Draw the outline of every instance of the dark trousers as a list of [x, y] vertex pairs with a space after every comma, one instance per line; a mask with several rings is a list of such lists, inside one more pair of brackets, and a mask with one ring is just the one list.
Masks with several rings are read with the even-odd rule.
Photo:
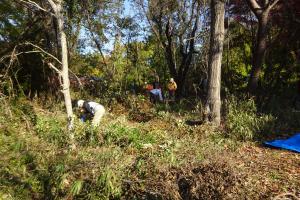
[[175, 100], [175, 90], [169, 90], [169, 99], [174, 100]]

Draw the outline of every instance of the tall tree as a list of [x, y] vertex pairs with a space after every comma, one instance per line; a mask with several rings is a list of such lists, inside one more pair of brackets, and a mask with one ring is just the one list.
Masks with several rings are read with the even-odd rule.
[[208, 121], [208, 119], [213, 123], [218, 126], [220, 125], [221, 117], [220, 111], [221, 109], [221, 99], [220, 95], [221, 81], [221, 68], [223, 48], [224, 34], [224, 24], [225, 6], [225, 2], [222, 0], [211, 0], [211, 30], [210, 43], [209, 60], [208, 83], [208, 93], [206, 105], [206, 116]]
[[196, 52], [195, 45], [198, 40], [199, 28], [201, 20], [200, 13], [204, 7], [202, 1], [198, 0], [187, 0], [183, 1], [179, 0], [167, 0], [163, 1], [159, 0], [136, 0], [140, 8], [141, 8], [147, 19], [153, 32], [164, 51], [165, 58], [171, 75], [174, 78], [178, 85], [178, 94], [180, 95], [184, 87], [186, 77], [193, 59], [193, 57]]
[[252, 64], [252, 68], [249, 81], [248, 84], [249, 89], [252, 93], [255, 89], [257, 89], [259, 77], [261, 72], [265, 54], [267, 46], [267, 28], [269, 20], [269, 16], [272, 9], [279, 1], [280, 0], [261, 0], [263, 1], [255, 0], [246, 0], [250, 8], [255, 15], [258, 21], [258, 28], [256, 37], [256, 41], [253, 58]]
[[[62, 91], [64, 95], [65, 104], [67, 113], [68, 123], [68, 129], [72, 131], [73, 125], [73, 115], [71, 99], [70, 92], [70, 84], [68, 72], [68, 55], [67, 42], [66, 35], [64, 29], [64, 17], [62, 7], [62, 0], [56, 0], [56, 4], [53, 0], [48, 0], [49, 4], [50, 4], [58, 23], [58, 32], [60, 37], [61, 53], [62, 67], [61, 74], [63, 82], [62, 87], [63, 85]], [[73, 139], [74, 135], [70, 131], [70, 136], [73, 141]]]
[[107, 67], [108, 63], [106, 61], [104, 53], [105, 49], [104, 48], [105, 44], [109, 42], [109, 37], [115, 37], [114, 32], [117, 30], [114, 30], [116, 26], [116, 21], [120, 18], [121, 10], [124, 0], [88, 0], [84, 1], [79, 1], [83, 15], [83, 26], [87, 29], [91, 36], [91, 40], [96, 45], [94, 45], [99, 52], [103, 60], [103, 64]]

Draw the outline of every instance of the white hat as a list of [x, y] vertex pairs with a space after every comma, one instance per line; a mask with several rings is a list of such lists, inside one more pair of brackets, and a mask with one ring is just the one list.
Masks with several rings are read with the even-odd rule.
[[83, 107], [84, 101], [85, 100], [79, 100], [77, 101], [77, 105], [79, 108]]
[[172, 78], [170, 78], [170, 82], [174, 82], [174, 79]]

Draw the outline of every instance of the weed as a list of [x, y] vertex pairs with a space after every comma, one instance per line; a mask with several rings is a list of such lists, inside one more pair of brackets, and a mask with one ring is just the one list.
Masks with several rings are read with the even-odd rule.
[[121, 192], [121, 185], [120, 180], [117, 174], [116, 174], [111, 170], [112, 169], [106, 168], [99, 177], [97, 183], [102, 189], [102, 193], [104, 197], [111, 197], [109, 196], [115, 197], [120, 196]]
[[279, 173], [275, 171], [271, 171], [269, 174], [270, 178], [274, 180], [279, 180], [281, 178]]
[[70, 194], [74, 196], [80, 194], [81, 191], [83, 186], [84, 182], [83, 180], [78, 180], [74, 181], [74, 182], [71, 187]]
[[139, 149], [141, 148], [143, 144], [154, 143], [156, 142], [155, 136], [148, 134], [144, 134], [137, 128], [132, 128], [127, 126], [121, 125], [116, 123], [112, 125], [105, 131], [104, 135], [104, 139], [107, 144], [115, 144], [119, 146], [124, 147], [132, 146]]
[[227, 110], [226, 123], [227, 128], [229, 132], [228, 135], [233, 139], [246, 141], [247, 140], [251, 140], [259, 136], [264, 131], [266, 131], [266, 127], [271, 127], [275, 119], [272, 115], [260, 114], [257, 113], [256, 105], [253, 99], [247, 99], [243, 101], [233, 97], [229, 99], [226, 103]]
[[35, 128], [39, 136], [46, 140], [47, 141], [59, 146], [63, 146], [67, 144], [68, 139], [68, 135], [63, 127], [66, 127], [64, 123], [58, 120], [57, 118], [49, 116], [40, 116], [39, 118], [38, 116], [37, 122]]
[[88, 145], [93, 146], [100, 144], [101, 144], [101, 135], [99, 135], [99, 131], [98, 127], [93, 127], [90, 121], [83, 123], [81, 121], [77, 120], [75, 124], [74, 134], [76, 142], [81, 145], [86, 146]]
[[[227, 120], [231, 126], [226, 126], [232, 137], [224, 137], [224, 132], [218, 131], [206, 124], [200, 124], [196, 126], [187, 126], [184, 122], [188, 114], [180, 108], [183, 104], [191, 105], [187, 102], [178, 103], [178, 107], [183, 115], [163, 109], [155, 113], [152, 109], [138, 113], [132, 107], [132, 113], [125, 109], [124, 115], [118, 116], [114, 113], [109, 114], [98, 129], [92, 128], [89, 123], [80, 123], [78, 119], [75, 124], [75, 131], [76, 149], [71, 151], [65, 146], [68, 142], [67, 132], [63, 129], [66, 125], [65, 114], [58, 111], [58, 107], [53, 107], [54, 112], [49, 112], [35, 105], [33, 111], [30, 103], [24, 102], [25, 107], [20, 104], [10, 104], [9, 109], [11, 113], [0, 104], [0, 124], [1, 128], [0, 141], [0, 198], [7, 199], [182, 199], [240, 199], [244, 197], [240, 195], [253, 190], [249, 195], [249, 199], [257, 199], [260, 191], [266, 196], [270, 196], [273, 189], [277, 192], [299, 188], [299, 180], [290, 178], [291, 173], [297, 173], [298, 165], [296, 154], [285, 152], [276, 158], [276, 165], [271, 166], [270, 160], [274, 160], [275, 155], [268, 155], [268, 150], [258, 147], [251, 142], [243, 143], [235, 140], [238, 138], [253, 138], [273, 123], [272, 116], [268, 119], [265, 115], [258, 113], [253, 102], [246, 100], [240, 103], [236, 100], [227, 102], [228, 113]], [[151, 117], [140, 124], [138, 120], [127, 121], [128, 117], [144, 117], [144, 113], [150, 113]], [[267, 186], [257, 184], [256, 179], [268, 179]], [[240, 126], [247, 126], [250, 137], [240, 130]], [[201, 107], [197, 106], [194, 114], [200, 117]], [[26, 113], [35, 111], [36, 121]], [[239, 179], [240, 172], [248, 175], [247, 179]], [[230, 167], [227, 163], [231, 162], [235, 168]], [[286, 163], [277, 161], [282, 161], [284, 156]], [[136, 105], [143, 103], [137, 100]], [[219, 162], [210, 162], [217, 159]], [[270, 165], [270, 170], [265, 168]], [[247, 184], [245, 188], [243, 183]]]

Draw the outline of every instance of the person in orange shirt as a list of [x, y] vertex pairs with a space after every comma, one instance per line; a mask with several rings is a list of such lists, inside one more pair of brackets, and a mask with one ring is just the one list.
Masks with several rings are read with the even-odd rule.
[[149, 83], [145, 82], [144, 87], [145, 90], [149, 92], [153, 89], [153, 85], [151, 84], [147, 84]]
[[177, 89], [177, 85], [173, 78], [171, 78], [167, 86], [169, 92], [169, 96], [171, 100], [175, 100], [175, 92]]

